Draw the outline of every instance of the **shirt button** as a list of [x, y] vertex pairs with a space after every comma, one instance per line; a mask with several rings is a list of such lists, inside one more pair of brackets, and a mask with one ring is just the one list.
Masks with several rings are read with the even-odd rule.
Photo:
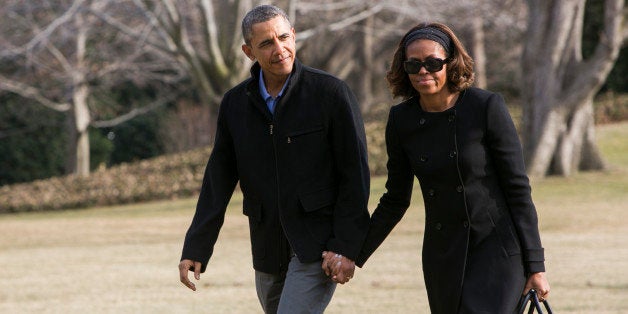
[[457, 154], [457, 152], [455, 151], [451, 151], [449, 155], [450, 158], [454, 158]]
[[467, 221], [463, 221], [463, 224], [464, 228], [468, 228], [469, 224], [469, 222]]
[[428, 195], [430, 196], [434, 196], [435, 195], [435, 191], [433, 189], [429, 189], [428, 191]]
[[425, 155], [421, 155], [419, 159], [420, 159], [421, 162], [425, 162], [427, 161], [427, 157]]
[[460, 185], [456, 187], [456, 191], [458, 192], [462, 192], [463, 190], [463, 186]]
[[450, 115], [448, 118], [449, 122], [453, 122], [455, 120], [455, 116], [454, 115]]
[[421, 125], [424, 125], [426, 121], [426, 119], [425, 118], [421, 118], [419, 121], [420, 126]]
[[437, 230], [441, 230], [442, 228], [442, 227], [441, 223], [436, 223], [435, 225], [435, 229]]

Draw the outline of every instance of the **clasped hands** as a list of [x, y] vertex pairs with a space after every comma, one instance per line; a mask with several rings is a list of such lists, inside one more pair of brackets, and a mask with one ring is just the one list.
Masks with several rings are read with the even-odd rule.
[[352, 260], [346, 257], [331, 251], [324, 251], [322, 254], [323, 259], [322, 264], [322, 268], [326, 275], [330, 277], [334, 282], [342, 284], [346, 283], [353, 277], [355, 269], [355, 262]]
[[[355, 262], [348, 258], [331, 251], [324, 251], [322, 254], [323, 259], [322, 264], [322, 268], [327, 276], [329, 276], [334, 282], [342, 284], [346, 283], [353, 277], [355, 268]], [[200, 275], [201, 264], [200, 262], [184, 259], [179, 263], [180, 280], [185, 286], [194, 291], [196, 291], [196, 286], [188, 279], [188, 271], [194, 268], [194, 278], [199, 281]]]

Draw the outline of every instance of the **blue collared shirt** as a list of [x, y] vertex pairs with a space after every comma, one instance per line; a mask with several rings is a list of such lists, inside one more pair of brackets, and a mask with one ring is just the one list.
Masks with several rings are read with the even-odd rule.
[[267, 106], [271, 113], [274, 113], [274, 108], [276, 103], [281, 96], [282, 96], [290, 78], [290, 75], [287, 79], [282, 88], [278, 94], [276, 98], [274, 98], [268, 93], [264, 82], [263, 76], [263, 72], [260, 68], [259, 83], [259, 87], [262, 98], [264, 99], [267, 105]]

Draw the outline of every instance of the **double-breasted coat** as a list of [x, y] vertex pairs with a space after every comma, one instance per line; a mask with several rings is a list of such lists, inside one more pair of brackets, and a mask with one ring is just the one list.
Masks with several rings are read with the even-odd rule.
[[531, 190], [525, 170], [520, 143], [514, 125], [502, 98], [497, 94], [475, 88], [470, 88], [461, 92], [455, 106], [443, 112], [425, 112], [420, 108], [418, 95], [391, 108], [386, 129], [386, 139], [388, 156], [386, 192], [382, 197], [371, 219], [371, 227], [357, 265], [362, 265], [402, 217], [409, 205], [414, 177], [418, 178], [424, 200], [426, 216], [422, 258], [424, 276], [432, 313], [509, 313], [514, 311], [524, 288], [526, 273], [544, 271], [544, 256], [539, 234], [536, 210], [531, 199]]
[[364, 128], [355, 96], [344, 82], [326, 73], [303, 65], [296, 60], [284, 93], [279, 99], [272, 115], [261, 96], [258, 83], [260, 67], [256, 62], [251, 69], [251, 77], [225, 94], [220, 107], [215, 143], [206, 168], [195, 215], [186, 235], [182, 258], [201, 262], [204, 272], [223, 222], [226, 208], [238, 180], [243, 194], [243, 213], [248, 216], [254, 269], [268, 273], [279, 273], [286, 270], [292, 250], [302, 263], [320, 261], [323, 250], [330, 250], [356, 260], [368, 228], [369, 216], [367, 207], [369, 188], [369, 177]]

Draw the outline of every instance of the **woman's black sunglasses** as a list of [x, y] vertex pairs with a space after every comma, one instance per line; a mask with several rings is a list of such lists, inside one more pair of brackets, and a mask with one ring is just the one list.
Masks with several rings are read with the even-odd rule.
[[423, 66], [426, 70], [431, 73], [437, 72], [442, 70], [444, 64], [448, 63], [450, 59], [428, 58], [423, 62], [416, 60], [410, 60], [404, 61], [404, 69], [407, 74], [417, 74]]

